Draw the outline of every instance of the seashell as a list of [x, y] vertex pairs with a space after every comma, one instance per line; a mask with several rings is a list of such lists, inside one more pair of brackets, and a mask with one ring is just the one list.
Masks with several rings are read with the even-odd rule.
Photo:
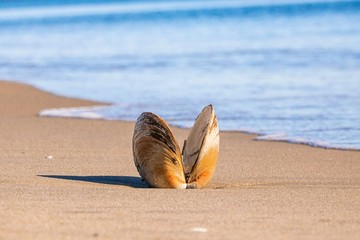
[[184, 171], [188, 185], [188, 188], [204, 188], [211, 179], [215, 171], [219, 152], [219, 132], [216, 115], [212, 105], [209, 105], [204, 108], [195, 121], [184, 146], [183, 157]]
[[174, 136], [166, 122], [158, 116], [149, 112], [142, 113], [138, 118], [135, 127], [133, 138], [133, 153], [135, 165], [141, 177], [152, 187], [165, 188], [176, 188], [180, 189], [189, 188], [203, 188], [211, 179], [215, 170], [219, 151], [219, 130], [215, 113], [212, 104], [204, 108], [197, 118], [194, 125], [191, 129], [188, 138], [184, 143], [183, 152], [183, 159], [182, 157], [179, 146]]
[[163, 119], [152, 113], [148, 112], [144, 112], [138, 117], [133, 138], [133, 148], [134, 162], [141, 177], [152, 187], [171, 188], [186, 188], [186, 184], [181, 157], [180, 149], [169, 127]]

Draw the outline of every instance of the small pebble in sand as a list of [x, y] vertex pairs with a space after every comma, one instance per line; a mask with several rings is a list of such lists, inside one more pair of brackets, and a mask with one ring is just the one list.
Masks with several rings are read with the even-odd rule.
[[204, 233], [208, 232], [208, 229], [207, 228], [199, 227], [194, 227], [190, 229], [190, 231], [195, 232]]

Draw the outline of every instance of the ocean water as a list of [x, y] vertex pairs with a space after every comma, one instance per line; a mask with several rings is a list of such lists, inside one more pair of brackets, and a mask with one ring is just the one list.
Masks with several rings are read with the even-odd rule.
[[280, 140], [333, 148], [360, 149], [360, 1], [291, 0], [283, 1], [214, 1], [105, 1], [101, 0], [47, 1], [18, 0], [14, 1], [0, 1], [0, 78], [28, 83], [57, 94], [114, 103], [109, 107], [45, 110], [40, 115], [133, 120], [144, 111], [152, 111], [176, 126], [190, 127], [197, 115], [205, 105], [212, 103], [215, 107], [221, 129], [251, 132], [261, 134], [257, 139]]

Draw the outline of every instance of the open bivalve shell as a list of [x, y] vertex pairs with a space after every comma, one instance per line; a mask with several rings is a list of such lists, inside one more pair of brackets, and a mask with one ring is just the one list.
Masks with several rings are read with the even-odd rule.
[[219, 149], [219, 131], [216, 117], [214, 109], [212, 105], [208, 105], [202, 111], [197, 118], [194, 125], [191, 129], [188, 137], [184, 144], [182, 157], [179, 146], [174, 136], [166, 122], [155, 114], [148, 112], [142, 113], [138, 118], [135, 127], [133, 138], [133, 150], [134, 162], [140, 175], [151, 187], [164, 188], [176, 188], [180, 189], [189, 188], [204, 188], [213, 176], [217, 164]]

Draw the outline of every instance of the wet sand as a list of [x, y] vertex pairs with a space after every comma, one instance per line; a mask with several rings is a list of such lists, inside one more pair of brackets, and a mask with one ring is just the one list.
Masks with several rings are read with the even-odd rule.
[[[131, 145], [134, 123], [129, 122], [38, 117], [37, 113], [44, 108], [87, 106], [99, 103], [77, 99], [71, 99], [53, 95], [23, 84], [0, 81], [0, 239], [86, 239], [90, 238], [107, 239], [360, 239], [360, 151], [330, 150], [294, 144], [253, 140], [255, 136], [236, 132], [221, 132], [220, 157], [213, 181], [206, 189], [196, 190], [150, 189], [140, 178], [133, 163]], [[187, 129], [172, 128], [180, 143], [189, 134]]]

